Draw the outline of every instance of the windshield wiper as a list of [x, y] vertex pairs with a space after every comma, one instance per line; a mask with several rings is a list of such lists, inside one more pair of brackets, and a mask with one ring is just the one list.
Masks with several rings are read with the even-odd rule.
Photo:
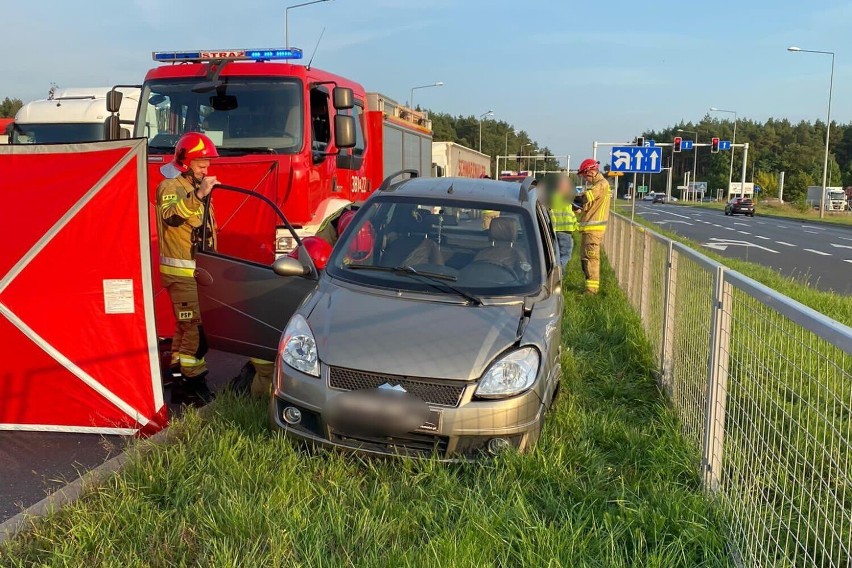
[[457, 287], [450, 284], [446, 281], [457, 281], [455, 276], [433, 272], [424, 272], [418, 271], [411, 266], [405, 265], [394, 267], [367, 265], [346, 265], [347, 269], [383, 271], [420, 277], [426, 280], [433, 286], [437, 285], [455, 293], [469, 302], [474, 305], [482, 305], [481, 299], [476, 296], [466, 292]]
[[276, 154], [279, 153], [274, 148], [268, 147], [219, 147], [218, 150], [221, 154], [223, 152], [232, 155], [241, 155], [251, 153]]

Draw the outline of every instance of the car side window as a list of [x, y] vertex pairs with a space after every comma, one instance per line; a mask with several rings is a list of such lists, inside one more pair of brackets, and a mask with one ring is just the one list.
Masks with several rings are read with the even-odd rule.
[[329, 98], [327, 90], [321, 87], [312, 88], [310, 95], [311, 112], [312, 150], [320, 152], [326, 152], [331, 141], [331, 130], [329, 112]]
[[549, 214], [544, 209], [541, 203], [537, 201], [536, 208], [538, 220], [538, 225], [542, 243], [544, 248], [545, 264], [545, 271], [549, 274], [556, 262], [555, 247], [555, 235]]

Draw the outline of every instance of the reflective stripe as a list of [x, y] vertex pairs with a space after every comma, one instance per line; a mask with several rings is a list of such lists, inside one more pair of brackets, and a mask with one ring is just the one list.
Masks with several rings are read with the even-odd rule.
[[195, 216], [200, 214], [202, 207], [198, 207], [194, 210], [189, 208], [184, 200], [177, 200], [176, 208], [179, 213], [185, 217]]
[[197, 367], [202, 366], [206, 364], [205, 358], [198, 359], [194, 357], [180, 354], [180, 363], [182, 367]]
[[599, 281], [597, 280], [587, 280], [586, 283], [586, 289], [591, 290], [598, 290], [600, 285]]
[[581, 226], [579, 230], [581, 233], [588, 232], [603, 232], [607, 229], [605, 225], [602, 226], [584, 226], [586, 227]]
[[248, 358], [253, 364], [260, 365], [274, 365], [274, 363], [270, 361], [252, 357]]
[[160, 265], [160, 273], [175, 276], [194, 278], [195, 268], [181, 268], [173, 267], [165, 265]]
[[187, 268], [195, 268], [196, 266], [195, 260], [189, 259], [178, 259], [164, 256], [160, 256], [160, 264], [174, 267]]

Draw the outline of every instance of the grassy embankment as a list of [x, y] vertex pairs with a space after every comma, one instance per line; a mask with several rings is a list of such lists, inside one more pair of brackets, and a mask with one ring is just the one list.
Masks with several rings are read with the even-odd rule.
[[565, 348], [563, 389], [536, 451], [529, 455], [509, 455], [475, 464], [443, 465], [432, 461], [372, 460], [325, 452], [308, 455], [267, 430], [264, 404], [221, 396], [207, 421], [192, 412], [174, 423], [179, 441], [134, 458], [126, 470], [66, 509], [37, 523], [33, 531], [0, 549], [1, 566], [396, 566], [714, 566], [727, 564], [722, 529], [698, 484], [696, 451], [682, 438], [673, 410], [659, 392], [652, 375], [653, 357], [639, 323], [607, 268], [601, 296], [589, 299], [579, 296], [582, 285], [576, 252], [565, 291], [568, 299], [563, 330]]

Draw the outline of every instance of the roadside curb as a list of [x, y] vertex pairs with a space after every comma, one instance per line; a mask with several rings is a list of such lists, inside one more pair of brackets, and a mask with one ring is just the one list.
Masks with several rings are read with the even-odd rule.
[[[141, 457], [155, 448], [171, 444], [179, 435], [168, 427], [149, 438], [134, 443], [118, 455], [90, 470], [4, 522], [0, 523], [0, 546], [9, 541], [33, 529], [37, 521], [44, 517], [59, 511], [63, 507], [71, 504], [91, 490], [100, 486], [114, 475], [121, 472], [126, 465], [133, 459]], [[206, 406], [198, 410], [200, 417], [205, 420], [214, 410], [215, 400]]]

